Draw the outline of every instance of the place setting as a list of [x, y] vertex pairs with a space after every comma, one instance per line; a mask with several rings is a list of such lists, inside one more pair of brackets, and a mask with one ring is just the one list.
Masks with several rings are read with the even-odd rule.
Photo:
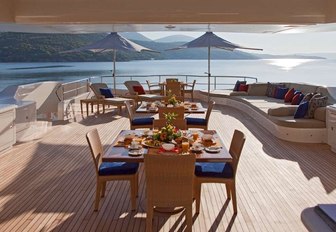
[[143, 149], [142, 145], [137, 141], [133, 140], [127, 148], [128, 148], [128, 155], [131, 156], [140, 156], [144, 154], [145, 154], [145, 149]]

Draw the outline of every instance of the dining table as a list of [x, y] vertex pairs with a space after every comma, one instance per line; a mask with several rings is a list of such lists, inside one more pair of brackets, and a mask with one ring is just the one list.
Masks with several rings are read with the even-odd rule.
[[[153, 102], [142, 102], [140, 106], [137, 108], [135, 112], [137, 113], [148, 114], [158, 113], [158, 108], [161, 107], [170, 107], [170, 106], [160, 102], [157, 103]], [[185, 110], [185, 113], [190, 114], [201, 114], [205, 113], [207, 109], [203, 107], [201, 103], [199, 102], [185, 102], [180, 106], [184, 106]]]
[[[202, 148], [196, 151], [189, 149], [187, 153], [181, 153], [181, 149], [176, 147], [173, 151], [166, 151], [160, 146], [149, 146], [144, 143], [155, 131], [151, 130], [122, 130], [110, 145], [107, 150], [104, 154], [102, 158], [103, 162], [137, 162], [139, 163], [144, 162], [144, 156], [147, 154], [168, 155], [171, 154], [179, 154], [183, 155], [188, 154], [195, 155], [196, 159], [196, 162], [232, 162], [232, 157], [230, 154], [228, 149], [224, 145], [223, 141], [218, 133], [214, 130], [190, 131], [192, 130], [183, 131], [184, 137], [189, 137], [189, 141], [194, 138], [194, 134], [198, 133], [197, 139], [194, 140], [193, 143], [201, 144]], [[131, 137], [131, 141], [137, 141], [140, 147], [139, 148], [141, 152], [136, 153], [132, 153], [133, 149], [131, 148], [131, 144], [124, 142]], [[204, 135], [211, 135], [212, 139], [210, 144], [203, 146], [203, 139]], [[216, 147], [215, 153], [212, 151], [211, 147]]]

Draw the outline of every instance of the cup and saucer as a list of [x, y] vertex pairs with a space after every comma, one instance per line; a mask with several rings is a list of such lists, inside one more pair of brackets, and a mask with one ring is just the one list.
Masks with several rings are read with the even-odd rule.
[[195, 143], [190, 147], [190, 151], [197, 153], [200, 153], [204, 148], [202, 144], [200, 143]]
[[128, 146], [129, 150], [138, 150], [142, 148], [142, 146], [136, 141], [132, 141], [130, 145]]

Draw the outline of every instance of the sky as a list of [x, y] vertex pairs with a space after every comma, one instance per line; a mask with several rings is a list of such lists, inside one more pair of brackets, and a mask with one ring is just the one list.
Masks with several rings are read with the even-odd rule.
[[[311, 53], [336, 53], [336, 32], [318, 32], [290, 34], [273, 34], [239, 33], [233, 33], [213, 32], [217, 35], [233, 43], [248, 47], [262, 48], [263, 49], [262, 53], [283, 55], [286, 54]], [[151, 39], [156, 39], [171, 35], [182, 35], [180, 34], [191, 36], [196, 38], [204, 33], [202, 32], [184, 32], [178, 31], [176, 32], [140, 32], [145, 36]], [[254, 52], [258, 54], [258, 51]]]

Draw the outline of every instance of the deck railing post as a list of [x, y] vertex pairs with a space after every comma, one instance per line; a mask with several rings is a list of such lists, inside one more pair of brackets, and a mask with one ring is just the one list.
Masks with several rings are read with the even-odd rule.
[[214, 76], [214, 90], [216, 90], [217, 86], [217, 76]]

